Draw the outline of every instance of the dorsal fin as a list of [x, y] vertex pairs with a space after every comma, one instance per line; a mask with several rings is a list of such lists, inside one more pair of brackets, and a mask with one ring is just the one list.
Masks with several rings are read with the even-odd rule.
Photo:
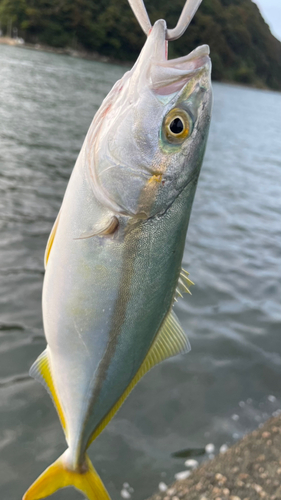
[[177, 301], [178, 296], [179, 297], [183, 297], [182, 293], [187, 293], [191, 294], [189, 287], [195, 284], [189, 279], [189, 273], [182, 268], [180, 274], [175, 292], [174, 297], [174, 301]]
[[190, 343], [179, 322], [174, 312], [171, 310], [167, 315], [159, 330], [147, 355], [138, 371], [120, 398], [98, 426], [90, 438], [87, 447], [100, 434], [119, 409], [134, 387], [145, 374], [152, 368], [163, 360], [181, 353], [186, 353], [190, 351]]
[[50, 254], [55, 237], [59, 221], [60, 216], [60, 212], [59, 212], [53, 226], [48, 239], [44, 256], [44, 266], [46, 270], [46, 268]]
[[60, 419], [60, 420], [67, 440], [67, 433], [66, 422], [62, 407], [57, 394], [54, 384], [51, 372], [50, 362], [47, 349], [41, 353], [41, 354], [36, 360], [31, 367], [29, 372], [30, 376], [40, 382], [45, 388], [51, 397]]

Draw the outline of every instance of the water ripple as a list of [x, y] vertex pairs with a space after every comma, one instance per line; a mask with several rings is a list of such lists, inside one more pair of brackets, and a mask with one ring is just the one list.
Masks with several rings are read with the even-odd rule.
[[[280, 241], [281, 185], [280, 181], [281, 159], [280, 129], [281, 94], [216, 84], [214, 110], [208, 145], [192, 213], [183, 262], [195, 284], [189, 297], [177, 304], [176, 311], [191, 340], [192, 350], [189, 355], [167, 361], [147, 375], [94, 446], [93, 462], [106, 478], [112, 498], [117, 498], [125, 480], [135, 487], [134, 500], [146, 498], [158, 485], [165, 472], [165, 482], [170, 483], [179, 468], [171, 454], [174, 450], [204, 449], [208, 443], [214, 443], [216, 450], [259, 425], [263, 420], [276, 411], [281, 400], [281, 316]], [[1, 395], [0, 418], [0, 448], [6, 448], [0, 459], [0, 484], [5, 487], [6, 498], [21, 498], [25, 487], [65, 449], [65, 443], [54, 408], [43, 388], [34, 382], [26, 383], [28, 368], [45, 347], [41, 311], [41, 291], [43, 276], [43, 256], [48, 235], [59, 209], [68, 179], [90, 123], [100, 103], [125, 68], [0, 45], [0, 134], [1, 140], [0, 163], [0, 383]], [[75, 492], [62, 490], [60, 499], [76, 499]]]

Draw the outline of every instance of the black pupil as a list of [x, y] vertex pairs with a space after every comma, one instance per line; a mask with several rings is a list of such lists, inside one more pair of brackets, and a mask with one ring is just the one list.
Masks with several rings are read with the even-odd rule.
[[172, 133], [177, 134], [181, 134], [184, 129], [184, 125], [181, 119], [177, 117], [171, 122], [169, 127]]

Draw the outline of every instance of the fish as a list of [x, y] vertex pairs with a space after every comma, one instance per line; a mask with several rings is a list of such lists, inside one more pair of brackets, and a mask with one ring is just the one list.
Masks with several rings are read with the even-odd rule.
[[173, 303], [193, 285], [188, 273], [181, 266], [190, 214], [206, 145], [212, 108], [211, 65], [208, 45], [202, 45], [184, 57], [168, 60], [167, 55], [166, 22], [158, 19], [151, 29], [136, 63], [114, 86], [102, 103], [91, 124], [69, 181], [58, 216], [49, 237], [45, 254], [46, 269], [43, 287], [43, 320], [47, 347], [31, 367], [30, 374], [47, 389], [55, 405], [66, 438], [67, 450], [30, 486], [22, 500], [37, 500], [48, 496], [63, 487], [72, 486], [81, 491], [90, 500], [109, 500], [109, 495], [87, 454], [87, 449], [110, 421], [138, 381], [155, 365], [169, 357], [190, 351], [190, 344], [173, 309]]
[[186, 448], [188, 449], [183, 449], [172, 453], [171, 456], [174, 458], [187, 458], [196, 456], [196, 457], [204, 455], [206, 453], [205, 448]]

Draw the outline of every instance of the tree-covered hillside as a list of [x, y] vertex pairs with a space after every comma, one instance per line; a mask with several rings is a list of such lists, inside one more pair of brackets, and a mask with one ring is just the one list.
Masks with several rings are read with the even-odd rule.
[[[18, 29], [18, 34], [28, 42], [45, 44], [57, 47], [69, 47], [95, 52], [120, 60], [134, 61], [144, 42], [144, 36], [126, 0], [0, 0], [0, 23], [4, 33], [11, 30], [11, 24]], [[281, 90], [281, 43], [274, 38], [255, 4], [250, 0], [203, 0], [195, 17], [184, 36], [179, 40], [169, 44], [170, 57], [184, 55], [203, 42], [210, 45], [213, 64], [213, 78], [217, 80], [226, 80], [263, 86]], [[165, 18], [169, 27], [175, 26], [185, 0], [146, 0], [146, 5], [152, 22], [159, 18]]]

